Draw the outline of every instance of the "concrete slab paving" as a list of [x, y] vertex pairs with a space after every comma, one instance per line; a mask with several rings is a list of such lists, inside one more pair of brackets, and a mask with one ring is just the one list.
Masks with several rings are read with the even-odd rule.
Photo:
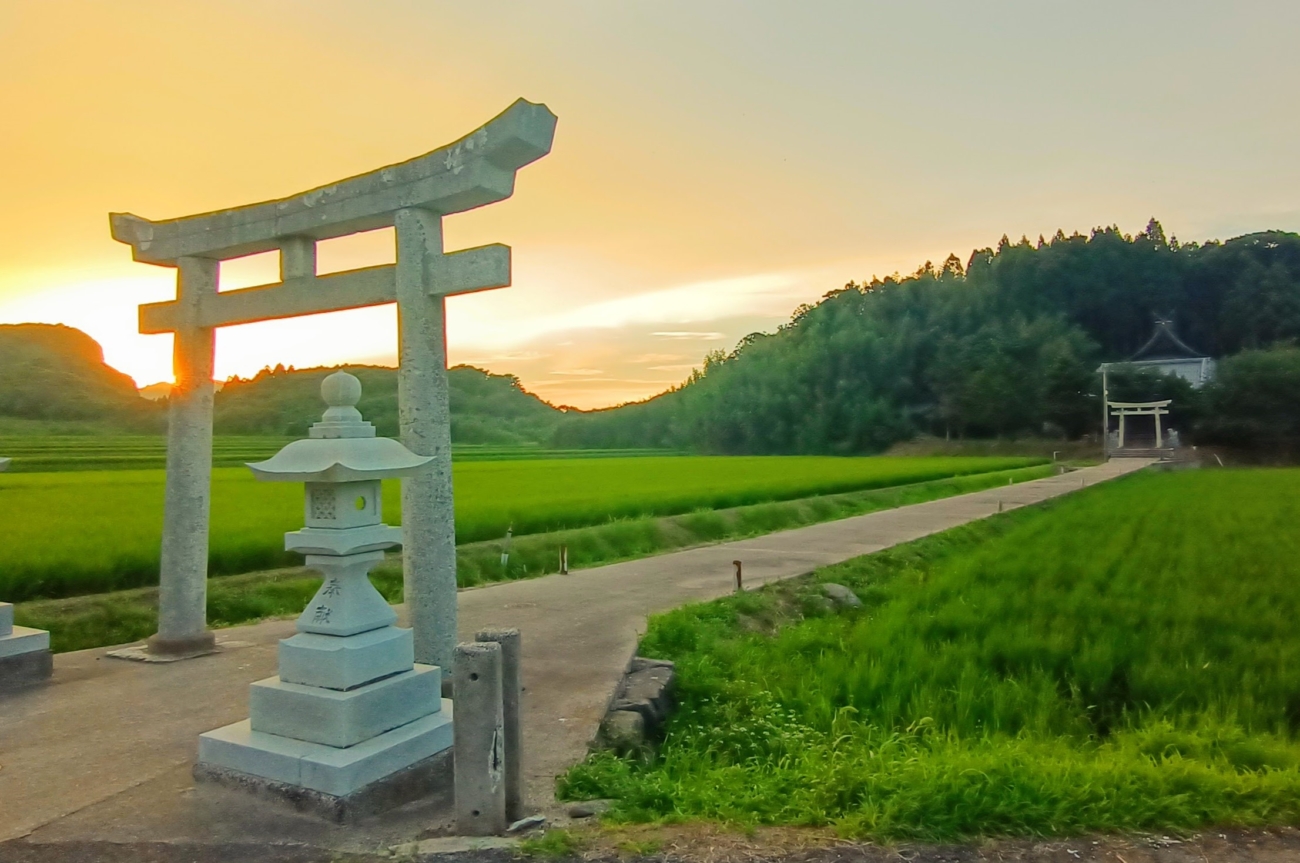
[[[215, 654], [172, 664], [132, 663], [106, 658], [107, 648], [58, 655], [50, 684], [0, 697], [0, 842], [21, 837], [32, 843], [127, 842], [234, 842], [299, 843], [358, 852], [447, 832], [450, 825], [450, 801], [423, 801], [363, 824], [341, 827], [244, 797], [227, 789], [195, 785], [190, 776], [199, 734], [248, 717], [249, 683], [276, 674], [276, 642], [294, 633], [293, 620], [277, 620], [217, 631], [218, 642], [229, 646]], [[650, 614], [727, 594], [734, 587], [733, 559], [743, 561], [746, 588], [793, 576], [995, 514], [1042, 501], [1144, 468], [1150, 460], [1124, 459], [1058, 476], [792, 530], [575, 572], [460, 591], [460, 640], [487, 626], [518, 627], [523, 635], [524, 786], [530, 811], [555, 812], [553, 778], [584, 756]]]

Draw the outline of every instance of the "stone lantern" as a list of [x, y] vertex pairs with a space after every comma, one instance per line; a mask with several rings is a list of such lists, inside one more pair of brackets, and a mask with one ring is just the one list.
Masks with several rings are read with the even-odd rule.
[[442, 673], [439, 667], [414, 663], [412, 631], [395, 626], [397, 615], [369, 581], [368, 572], [385, 557], [383, 551], [401, 544], [401, 529], [382, 523], [381, 479], [412, 474], [432, 460], [413, 453], [396, 440], [378, 437], [356, 408], [362, 389], [357, 377], [340, 371], [324, 379], [320, 391], [329, 407], [306, 439], [293, 442], [267, 461], [248, 465], [260, 480], [305, 482], [304, 528], [285, 534], [285, 549], [305, 554], [307, 566], [323, 574], [322, 584], [296, 623], [297, 634], [279, 643], [279, 675], [251, 684], [250, 718], [201, 735], [196, 777], [269, 788], [297, 801], [312, 800], [339, 815], [354, 802], [392, 785], [410, 793], [428, 783], [413, 774], [438, 770], [435, 757], [452, 745], [451, 701], [441, 698]]

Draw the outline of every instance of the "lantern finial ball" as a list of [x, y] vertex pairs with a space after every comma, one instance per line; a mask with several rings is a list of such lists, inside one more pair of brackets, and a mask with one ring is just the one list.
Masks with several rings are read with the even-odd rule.
[[354, 407], [361, 397], [362, 389], [359, 379], [350, 373], [340, 371], [327, 376], [321, 383], [321, 394], [324, 401], [331, 407]]

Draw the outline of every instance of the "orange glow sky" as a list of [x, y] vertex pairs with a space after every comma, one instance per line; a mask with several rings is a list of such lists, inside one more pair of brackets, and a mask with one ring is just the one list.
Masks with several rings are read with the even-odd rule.
[[[162, 219], [283, 196], [426, 152], [476, 128], [519, 96], [546, 103], [560, 118], [553, 154], [521, 171], [514, 199], [446, 220], [448, 249], [502, 241], [514, 248], [514, 287], [448, 301], [451, 359], [521, 376], [527, 387], [553, 402], [592, 407], [650, 395], [682, 380], [710, 349], [729, 349], [743, 334], [780, 325], [795, 307], [843, 284], [991, 245], [1005, 232], [1016, 238], [1114, 223], [1137, 232], [1153, 214], [1184, 241], [1300, 225], [1300, 119], [1293, 83], [1300, 79], [1300, 5], [1286, 2], [1096, 2], [1088, 5], [922, 0], [907, 3], [660, 0], [442, 3], [435, 0], [199, 0], [121, 3], [2, 0], [0, 18], [0, 322], [59, 321], [85, 329], [105, 346], [107, 361], [146, 384], [170, 378], [170, 337], [135, 333], [135, 306], [173, 295], [172, 271], [131, 263], [129, 250], [108, 237], [109, 210]], [[224, 329], [218, 340], [218, 375], [251, 374], [264, 365], [395, 361], [395, 312], [380, 308]], [[321, 268], [340, 269], [391, 259], [391, 237], [382, 233], [323, 245]], [[226, 287], [274, 280], [275, 261], [251, 259], [222, 267]]]

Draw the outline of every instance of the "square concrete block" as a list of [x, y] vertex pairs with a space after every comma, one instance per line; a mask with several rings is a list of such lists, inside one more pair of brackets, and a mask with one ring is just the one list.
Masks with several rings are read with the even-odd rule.
[[8, 657], [37, 651], [48, 650], [50, 642], [48, 631], [13, 625], [11, 634], [0, 637], [0, 658]]
[[339, 690], [351, 690], [367, 683], [412, 669], [414, 660], [412, 630], [393, 627], [384, 628], [346, 637], [307, 633], [300, 633], [279, 643], [279, 677], [282, 682]]
[[348, 748], [341, 749], [253, 731], [247, 719], [201, 735], [199, 743], [199, 763], [338, 796], [348, 795], [451, 747], [453, 739], [452, 702], [442, 699], [439, 711]]
[[283, 682], [277, 677], [255, 682], [250, 688], [250, 720], [252, 730], [307, 742], [342, 748], [350, 747], [439, 710], [441, 705], [441, 671], [436, 666], [415, 665], [414, 669], [353, 690], [341, 691]]
[[48, 650], [36, 650], [4, 657], [0, 657], [0, 694], [49, 679], [53, 671], [53, 654]]
[[12, 604], [8, 603], [0, 602], [0, 638], [11, 634], [13, 626], [14, 613]]

